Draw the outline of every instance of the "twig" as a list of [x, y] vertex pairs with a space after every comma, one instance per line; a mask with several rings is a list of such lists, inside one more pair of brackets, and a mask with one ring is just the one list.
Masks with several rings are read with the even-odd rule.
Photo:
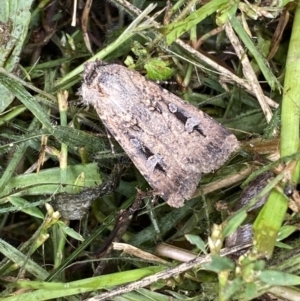
[[225, 30], [228, 37], [236, 53], [240, 60], [243, 67], [243, 72], [251, 87], [255, 94], [265, 116], [268, 124], [272, 118], [272, 112], [269, 106], [265, 100], [265, 96], [258, 81], [255, 73], [246, 54], [244, 49], [241, 44], [232, 27], [229, 21], [225, 25]]
[[[207, 263], [211, 261], [210, 254], [205, 256], [197, 257], [194, 259], [185, 263], [179, 265], [173, 268], [169, 268], [164, 271], [157, 273], [154, 275], [146, 277], [141, 280], [117, 288], [110, 292], [104, 293], [100, 295], [84, 300], [85, 301], [103, 301], [131, 291], [136, 290], [149, 285], [153, 283], [173, 277], [174, 277], [193, 268], [199, 268], [202, 264]], [[242, 249], [250, 246], [251, 244], [239, 246], [224, 250], [221, 254], [223, 256], [229, 255], [234, 253]]]

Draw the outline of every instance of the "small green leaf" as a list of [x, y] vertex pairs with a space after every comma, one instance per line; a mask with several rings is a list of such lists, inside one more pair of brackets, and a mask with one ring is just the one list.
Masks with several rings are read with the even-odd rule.
[[67, 235], [75, 239], [80, 241], [84, 241], [84, 238], [78, 233], [71, 228], [69, 227], [64, 223], [60, 221], [57, 223], [61, 230]]
[[277, 241], [275, 244], [276, 247], [284, 249], [291, 250], [293, 249], [293, 247], [287, 244], [280, 242]]
[[125, 60], [124, 63], [125, 65], [129, 67], [129, 69], [134, 69], [135, 65], [134, 61], [132, 57], [133, 56], [130, 56], [128, 55]]
[[227, 270], [233, 270], [235, 267], [235, 265], [233, 261], [228, 258], [224, 257], [221, 257], [216, 255], [212, 255], [211, 258], [212, 259], [211, 262], [203, 264], [203, 267], [207, 270], [209, 270], [218, 273]]
[[243, 282], [241, 278], [240, 277], [236, 277], [225, 286], [223, 292], [222, 290], [222, 295], [224, 298], [224, 300], [230, 300], [230, 299], [234, 294], [235, 293], [242, 287]]
[[271, 270], [264, 270], [259, 274], [258, 278], [262, 281], [270, 285], [277, 285], [284, 286], [299, 285], [300, 283], [300, 277], [298, 276], [283, 272], [279, 271]]
[[173, 69], [167, 66], [166, 62], [163, 61], [163, 60], [156, 58], [149, 60], [147, 64], [146, 63], [145, 68], [147, 71], [147, 78], [153, 80], [165, 80], [169, 79], [172, 75], [174, 71]]
[[24, 199], [20, 197], [10, 196], [11, 197], [7, 197], [8, 201], [13, 205], [16, 207], [16, 211], [21, 211], [29, 215], [42, 219], [44, 219], [44, 215], [43, 214], [38, 208], [34, 207], [29, 207], [31, 204]]
[[146, 48], [137, 41], [133, 41], [131, 49], [134, 54], [139, 58], [146, 58], [148, 55]]
[[193, 245], [197, 245], [195, 246], [205, 254], [207, 254], [206, 247], [206, 245], [204, 241], [197, 235], [190, 234], [186, 234], [185, 236], [188, 241]]
[[245, 291], [245, 297], [248, 299], [246, 300], [251, 300], [255, 298], [256, 296], [257, 298], [257, 288], [255, 284], [256, 283], [247, 283], [245, 287], [244, 293]]
[[286, 225], [281, 227], [277, 237], [277, 241], [280, 241], [286, 238], [296, 231], [297, 229], [297, 227], [290, 225]]

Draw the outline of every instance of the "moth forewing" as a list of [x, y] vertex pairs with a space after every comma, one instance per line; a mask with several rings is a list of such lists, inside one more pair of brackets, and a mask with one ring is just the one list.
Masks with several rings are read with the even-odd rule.
[[116, 64], [103, 65], [100, 61], [85, 63], [84, 80], [81, 93], [84, 101], [93, 106], [102, 121], [152, 187], [170, 206], [179, 207], [183, 205], [185, 200], [191, 198], [196, 189], [202, 173], [208, 173], [217, 169], [224, 164], [232, 152], [236, 150], [239, 145], [236, 137], [206, 114], [188, 103], [152, 82], [147, 80], [137, 72]]

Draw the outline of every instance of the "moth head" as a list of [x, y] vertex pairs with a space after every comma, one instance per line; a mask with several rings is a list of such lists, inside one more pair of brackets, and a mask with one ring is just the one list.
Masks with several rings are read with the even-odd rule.
[[84, 64], [83, 81], [82, 87], [79, 90], [77, 94], [81, 96], [82, 98], [82, 102], [85, 104], [90, 104], [94, 106], [98, 103], [97, 102], [101, 101], [101, 97], [105, 95], [104, 94], [98, 81], [99, 74], [101, 74], [101, 67], [103, 67], [103, 62], [96, 60], [98, 61], [88, 62]]
[[85, 83], [89, 84], [98, 76], [101, 69], [101, 67], [108, 65], [102, 61], [98, 60], [95, 61], [87, 62], [84, 65], [83, 79]]

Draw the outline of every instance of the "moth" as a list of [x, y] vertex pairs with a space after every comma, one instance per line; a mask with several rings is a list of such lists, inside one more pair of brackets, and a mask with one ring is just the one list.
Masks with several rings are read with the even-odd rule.
[[236, 137], [206, 114], [187, 102], [145, 78], [137, 72], [116, 64], [106, 65], [99, 61], [85, 63], [82, 88], [80, 93], [85, 103], [93, 106], [105, 126], [118, 142], [141, 173], [156, 193], [166, 201], [171, 207], [180, 207], [184, 205], [184, 201], [190, 199], [193, 195], [201, 178], [201, 174], [209, 173], [219, 168], [239, 146]]

